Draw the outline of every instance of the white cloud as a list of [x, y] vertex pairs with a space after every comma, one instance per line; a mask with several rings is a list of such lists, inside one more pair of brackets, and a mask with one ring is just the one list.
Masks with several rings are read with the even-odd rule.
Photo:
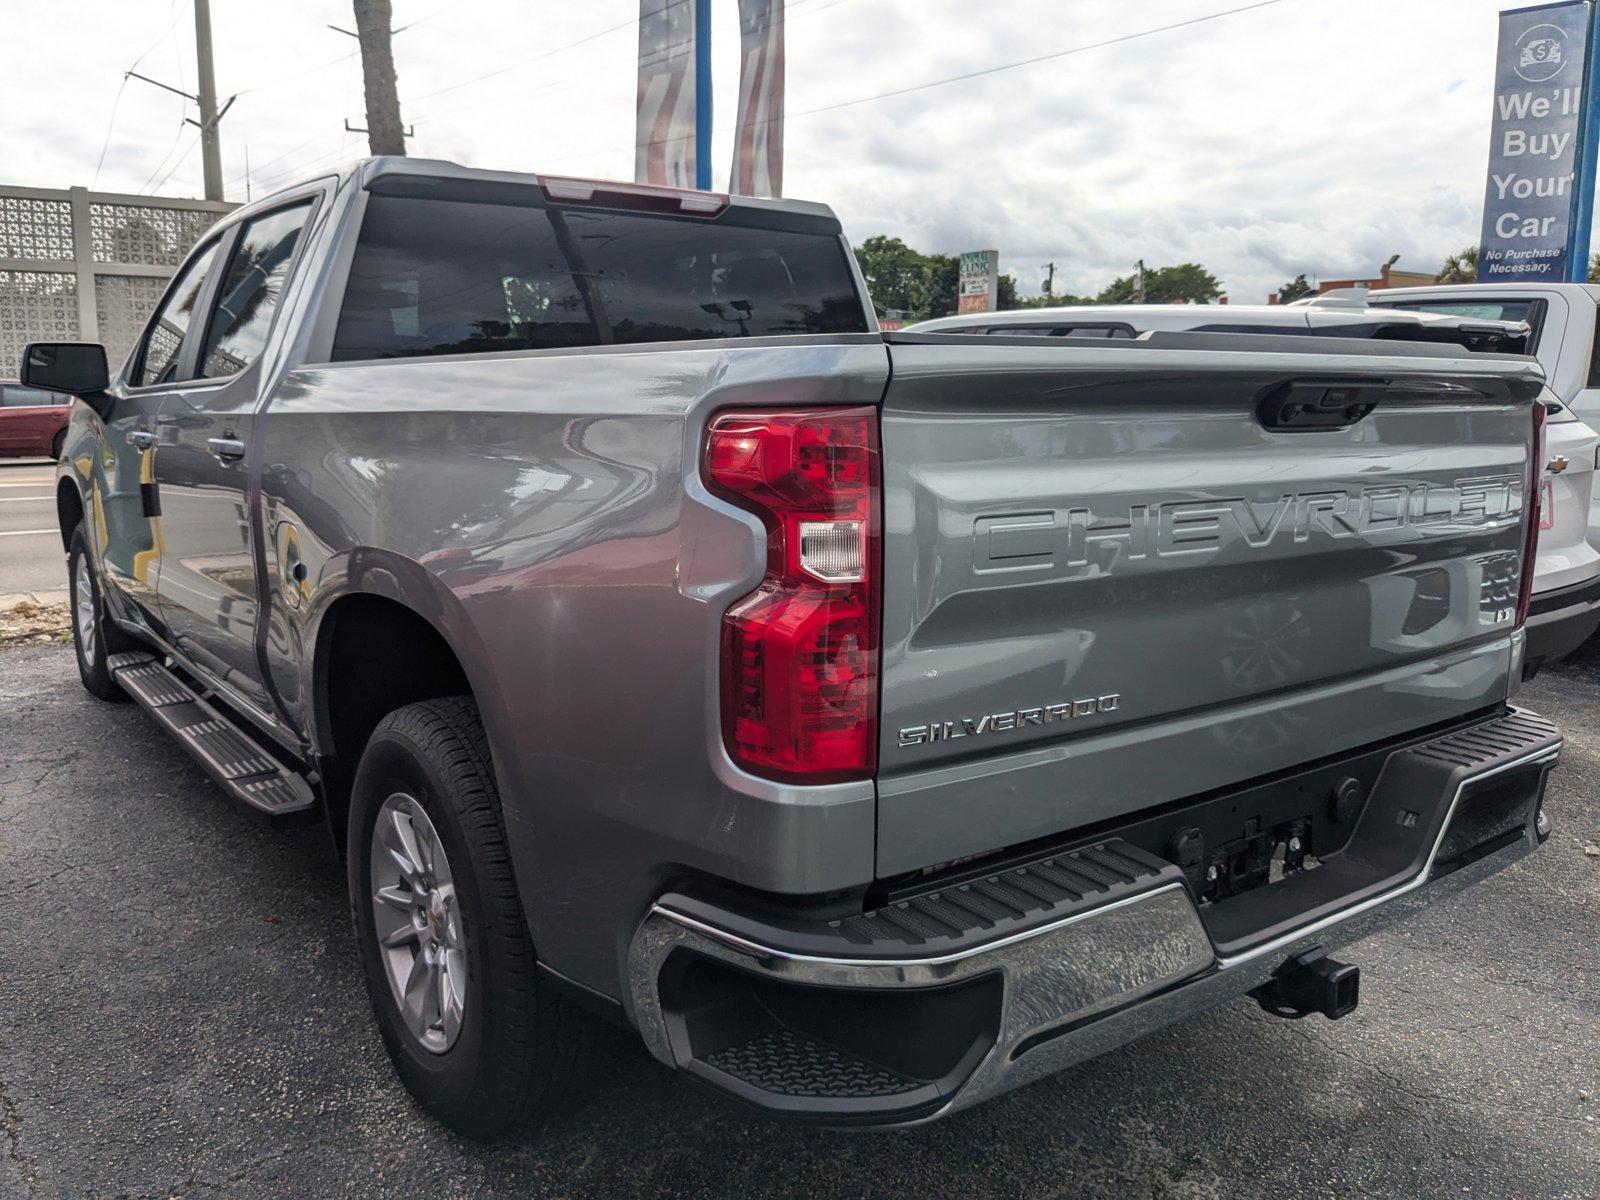
[[[1257, 302], [1291, 275], [1368, 273], [1397, 251], [1403, 268], [1430, 269], [1448, 252], [1476, 240], [1481, 205], [1498, 0], [1294, 0], [977, 79], [805, 116], [810, 109], [1236, 7], [1240, 0], [789, 0], [787, 190], [834, 205], [854, 239], [891, 232], [930, 252], [996, 246], [1025, 291], [1037, 291], [1045, 260], [1058, 264], [1057, 288], [1090, 293], [1143, 257], [1151, 265], [1195, 259], [1217, 271], [1236, 302]], [[412, 152], [478, 165], [624, 177], [631, 172], [636, 0], [532, 5], [396, 0], [396, 25], [426, 18], [395, 40], [403, 107], [417, 128]], [[58, 187], [91, 182], [122, 72], [171, 25], [139, 70], [193, 90], [192, 18], [185, 0], [4, 0], [9, 54], [0, 81], [0, 177], [10, 183]], [[242, 93], [222, 127], [229, 196], [243, 199], [246, 146], [256, 189], [350, 161], [364, 146], [342, 123], [363, 124], [360, 73], [352, 40], [325, 27], [354, 24], [342, 0], [212, 0], [220, 94]], [[198, 194], [200, 172], [180, 99], [133, 79], [124, 86], [98, 186], [138, 192], [171, 171], [164, 193]], [[727, 173], [737, 69], [734, 0], [715, 0], [718, 175]]]

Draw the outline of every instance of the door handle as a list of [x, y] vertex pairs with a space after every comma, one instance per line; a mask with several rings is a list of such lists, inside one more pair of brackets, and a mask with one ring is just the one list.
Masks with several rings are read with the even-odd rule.
[[244, 441], [234, 438], [222, 437], [220, 438], [208, 438], [207, 443], [208, 449], [219, 459], [225, 461], [236, 461], [242, 459], [247, 451]]
[[129, 445], [140, 450], [146, 450], [152, 448], [156, 443], [156, 435], [152, 432], [141, 430], [133, 430], [126, 435], [126, 440]]

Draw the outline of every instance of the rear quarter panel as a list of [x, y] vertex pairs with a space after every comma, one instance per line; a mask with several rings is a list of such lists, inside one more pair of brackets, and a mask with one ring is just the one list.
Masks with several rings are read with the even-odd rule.
[[[667, 876], [688, 868], [780, 892], [814, 893], [865, 885], [873, 878], [873, 784], [796, 788], [757, 780], [735, 769], [722, 749], [717, 703], [718, 648], [722, 611], [760, 578], [766, 553], [758, 520], [708, 496], [698, 481], [698, 453], [707, 414], [731, 405], [872, 404], [880, 400], [887, 377], [886, 349], [874, 335], [563, 353], [532, 353], [300, 367], [277, 386], [261, 424], [270, 680], [293, 724], [312, 727], [310, 666], [321, 615], [343, 594], [366, 591], [397, 597], [436, 625], [461, 657], [488, 728], [521, 893], [542, 958], [564, 974], [614, 995], [626, 937]], [[287, 573], [290, 547], [309, 569], [303, 586]]]

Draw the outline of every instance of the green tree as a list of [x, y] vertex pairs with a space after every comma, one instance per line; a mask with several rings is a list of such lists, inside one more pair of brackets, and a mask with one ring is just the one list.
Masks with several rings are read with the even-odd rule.
[[1031, 309], [1079, 306], [1095, 303], [1094, 298], [1058, 292], [1031, 297], [1018, 298], [1011, 307], [1017, 309]]
[[[1200, 264], [1190, 262], [1168, 267], [1145, 268], [1143, 302], [1155, 304], [1180, 303], [1209, 303], [1223, 295], [1220, 281]], [[1114, 279], [1096, 298], [1098, 303], [1123, 304], [1135, 302], [1135, 276], [1129, 275]]]
[[1600, 253], [1596, 253], [1591, 259], [1587, 276], [1588, 283], [1600, 283]]
[[1315, 294], [1315, 290], [1308, 282], [1305, 274], [1301, 273], [1278, 289], [1278, 300], [1280, 304], [1287, 304], [1304, 297]]
[[918, 310], [923, 316], [934, 317], [954, 314], [958, 309], [959, 283], [959, 256], [933, 253], [924, 257], [927, 265], [923, 295]]
[[1477, 277], [1479, 250], [1478, 246], [1469, 246], [1447, 257], [1435, 277], [1436, 281], [1442, 283], [1458, 283], [1475, 282]]
[[905, 244], [901, 239], [879, 235], [868, 239], [854, 250], [867, 283], [873, 303], [883, 308], [921, 312], [926, 290], [928, 258]]

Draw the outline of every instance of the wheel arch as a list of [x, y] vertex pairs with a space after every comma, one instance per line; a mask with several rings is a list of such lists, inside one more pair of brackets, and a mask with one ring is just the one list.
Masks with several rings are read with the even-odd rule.
[[360, 756], [373, 729], [383, 717], [411, 702], [465, 694], [484, 708], [485, 686], [474, 667], [474, 654], [462, 643], [474, 641], [456, 598], [426, 569], [407, 560], [374, 570], [369, 562], [356, 585], [344, 588], [320, 605], [307, 639], [312, 647], [305, 679], [311, 740], [318, 763], [329, 824], [337, 846], [343, 850], [351, 785]]
[[63, 477], [58, 480], [56, 491], [56, 507], [63, 552], [70, 552], [70, 545], [73, 532], [84, 519], [86, 509], [78, 486], [71, 477]]

